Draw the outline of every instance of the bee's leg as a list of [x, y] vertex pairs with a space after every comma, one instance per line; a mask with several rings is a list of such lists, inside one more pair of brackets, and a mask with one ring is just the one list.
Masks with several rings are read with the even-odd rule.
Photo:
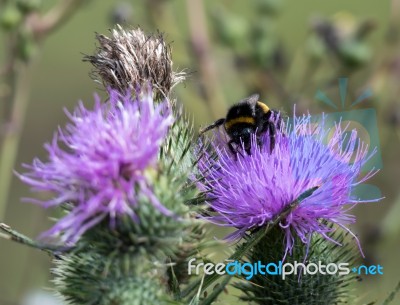
[[236, 142], [232, 141], [234, 140], [230, 140], [227, 144], [228, 144], [228, 147], [231, 152], [235, 157], [236, 159], [237, 157], [238, 152], [243, 158], [243, 156], [239, 149], [237, 149], [231, 144]]
[[222, 118], [220, 119], [219, 119], [212, 124], [200, 130], [199, 133], [201, 135], [206, 132], [214, 128], [218, 127], [224, 123], [226, 119]]
[[275, 142], [276, 128], [274, 123], [272, 122], [270, 122], [268, 127], [270, 140], [270, 152], [272, 153], [273, 150], [275, 146]]
[[250, 144], [246, 147], [244, 147], [245, 150], [248, 155], [251, 155], [251, 145]]
[[231, 140], [227, 143], [228, 145], [228, 147], [232, 154], [235, 155], [236, 155], [237, 152], [233, 146], [233, 145], [231, 144], [235, 142], [232, 140]]
[[262, 142], [260, 138], [260, 136], [257, 136], [256, 142], [257, 140], [257, 145], [261, 150], [262, 146]]
[[285, 135], [284, 132], [284, 121], [281, 116], [279, 116], [276, 122], [276, 127], [278, 131], [279, 132], [281, 133], [279, 134]]
[[261, 139], [264, 133], [268, 132], [270, 136], [274, 131], [275, 130], [271, 130], [271, 126], [273, 123], [269, 120], [272, 114], [272, 110], [268, 112], [263, 114], [263, 116], [261, 120], [260, 119], [261, 124], [257, 127], [256, 137], [257, 135], [257, 144], [260, 149], [262, 148], [263, 144]]

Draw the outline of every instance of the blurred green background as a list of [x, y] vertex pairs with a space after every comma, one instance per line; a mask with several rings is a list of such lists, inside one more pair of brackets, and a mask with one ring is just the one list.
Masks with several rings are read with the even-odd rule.
[[[175, 87], [177, 100], [184, 105], [185, 111], [193, 117], [195, 129], [223, 116], [230, 105], [255, 92], [260, 93], [261, 99], [273, 107], [291, 114], [295, 103], [298, 114], [309, 111], [313, 114], [335, 111], [314, 98], [318, 89], [325, 92], [336, 104], [340, 104], [338, 77], [348, 77], [348, 104], [369, 87], [374, 95], [355, 107], [359, 109], [370, 108], [376, 109], [383, 169], [369, 182], [379, 187], [385, 199], [378, 203], [361, 205], [354, 209], [358, 222], [353, 228], [359, 235], [367, 257], [364, 262], [383, 265], [384, 275], [365, 277], [356, 287], [360, 303], [384, 299], [400, 279], [400, 266], [397, 260], [400, 253], [400, 157], [400, 103], [399, 99], [400, 67], [400, 1], [346, 0], [327, 1], [301, 0], [204, 1], [150, 0], [146, 1], [85, 1], [68, 20], [35, 47], [37, 52], [32, 54], [32, 75], [29, 85], [29, 101], [14, 168], [22, 172], [21, 163], [30, 163], [34, 157], [45, 158], [43, 143], [50, 140], [55, 129], [65, 123], [64, 107], [70, 110], [81, 100], [91, 106], [94, 91], [103, 92], [90, 78], [91, 64], [82, 62], [83, 54], [92, 54], [95, 48], [95, 32], [107, 35], [115, 22], [134, 27], [139, 25], [147, 32], [160, 30], [171, 45], [175, 69], [188, 71], [188, 81]], [[49, 259], [46, 254], [0, 239], [0, 304], [18, 304], [27, 291], [50, 285]], [[14, 175], [6, 203], [0, 209], [5, 211], [1, 221], [34, 238], [52, 224], [48, 219], [50, 212], [31, 204], [21, 203], [20, 197], [30, 196], [28, 189]], [[4, 30], [0, 32], [0, 67], [8, 63], [9, 33]], [[7, 87], [3, 85], [0, 89], [0, 103], [1, 124], [5, 124]], [[0, 1], [0, 16], [4, 13], [15, 1]], [[53, 1], [43, 1], [40, 15], [54, 5]], [[400, 304], [398, 296], [393, 304]]]

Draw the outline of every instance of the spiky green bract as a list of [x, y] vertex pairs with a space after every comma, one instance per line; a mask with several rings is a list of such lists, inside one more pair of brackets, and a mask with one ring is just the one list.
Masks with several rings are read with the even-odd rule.
[[[186, 204], [197, 196], [198, 192], [196, 187], [192, 181], [187, 178], [193, 173], [196, 160], [192, 152], [191, 146], [194, 142], [193, 137], [193, 128], [191, 122], [183, 113], [182, 108], [175, 107], [174, 116], [175, 120], [169, 131], [165, 145], [161, 147], [160, 158], [160, 162], [164, 169], [171, 174], [171, 179], [181, 186], [177, 188], [171, 188], [171, 190], [180, 194], [184, 201], [185, 206], [189, 208]], [[209, 242], [204, 241], [206, 231], [203, 223], [195, 220], [191, 216], [192, 225], [182, 232], [182, 241], [168, 258], [167, 262], [169, 265], [165, 275], [168, 288], [175, 296], [178, 300], [180, 297], [180, 286], [187, 283], [189, 279], [187, 268], [187, 263], [190, 258], [196, 257], [200, 260], [199, 253], [202, 249], [208, 246]]]
[[206, 230], [203, 224], [199, 223], [190, 228], [189, 234], [186, 234], [183, 241], [173, 255], [166, 263], [171, 263], [166, 271], [166, 279], [169, 291], [170, 291], [179, 299], [181, 298], [180, 289], [181, 286], [189, 282], [190, 276], [188, 273], [188, 263], [191, 258], [195, 258], [199, 261], [202, 261], [200, 254], [203, 249], [209, 246], [209, 242], [207, 243], [203, 240], [206, 234]]
[[[356, 275], [350, 272], [348, 275], [330, 275], [317, 273], [313, 275], [308, 274], [294, 275], [286, 275], [285, 280], [279, 275], [256, 275], [249, 281], [244, 279], [234, 285], [245, 293], [241, 298], [243, 301], [250, 301], [254, 304], [270, 305], [278, 305], [282, 304], [295, 305], [347, 304], [351, 297], [351, 283], [356, 281]], [[354, 248], [354, 245], [346, 234], [342, 232], [336, 232], [332, 238], [343, 245], [339, 246], [315, 234], [314, 234], [307, 254], [307, 246], [297, 238], [294, 242], [293, 255], [287, 256], [283, 263], [315, 263], [318, 265], [319, 260], [324, 266], [330, 263], [349, 263], [349, 269], [355, 261], [357, 252]], [[248, 262], [255, 262], [260, 261], [265, 264], [272, 262], [278, 264], [282, 257], [285, 249], [283, 243], [284, 235], [281, 229], [276, 228], [264, 237], [253, 249], [247, 256]]]
[[[185, 216], [185, 207], [182, 203], [181, 210], [179, 206], [174, 207], [170, 206], [171, 210], [175, 212], [176, 216], [169, 218], [148, 205], [145, 198], [139, 199], [140, 205], [135, 211], [140, 218], [140, 221], [136, 222], [128, 217], [124, 217], [120, 219], [114, 229], [110, 229], [107, 225], [107, 220], [89, 231], [81, 239], [76, 246], [81, 249], [95, 249], [97, 252], [110, 258], [129, 255], [134, 261], [138, 255], [144, 255], [151, 260], [162, 260], [167, 256], [172, 255], [184, 237], [185, 232], [191, 223]], [[166, 199], [167, 206], [175, 202], [173, 200], [179, 200], [179, 194], [166, 191], [167, 185], [166, 181], [161, 181], [154, 184], [154, 189], [159, 195], [159, 200]]]
[[54, 270], [56, 290], [71, 304], [76, 305], [97, 304], [102, 305], [155, 304], [170, 304], [165, 301], [172, 300], [171, 294], [165, 283], [164, 275], [168, 267], [166, 263], [168, 257], [174, 257], [189, 230], [191, 222], [186, 216], [187, 210], [179, 193], [171, 191], [177, 186], [172, 183], [172, 187], [169, 191], [167, 179], [160, 170], [158, 177], [153, 177], [153, 189], [158, 199], [165, 203], [175, 213], [176, 217], [168, 217], [146, 202], [147, 197], [139, 198], [139, 204], [135, 211], [141, 221], [135, 222], [129, 217], [120, 218], [112, 230], [107, 219], [90, 230], [83, 235], [72, 252], [56, 260], [56, 266]]
[[61, 257], [54, 262], [56, 266], [53, 271], [56, 276], [54, 282], [58, 292], [68, 304], [79, 305], [146, 305], [150, 304], [155, 305], [163, 305], [172, 304], [167, 300], [171, 300], [160, 287], [160, 283], [151, 275], [151, 270], [142, 270], [142, 272], [134, 272], [123, 267], [123, 261], [115, 260], [109, 266], [107, 258], [97, 253], [88, 251], [90, 252], [72, 253]]
[[185, 175], [183, 178], [185, 189], [186, 191], [190, 189], [192, 193], [191, 195], [195, 194], [196, 188], [191, 182], [189, 185], [188, 175], [193, 172], [196, 160], [192, 153], [191, 147], [194, 142], [193, 135], [193, 126], [191, 122], [183, 112], [182, 108], [172, 101], [174, 111], [173, 112], [174, 121], [170, 127], [165, 143], [161, 148], [159, 158], [165, 169], [170, 172], [175, 172], [171, 174], [176, 176]]

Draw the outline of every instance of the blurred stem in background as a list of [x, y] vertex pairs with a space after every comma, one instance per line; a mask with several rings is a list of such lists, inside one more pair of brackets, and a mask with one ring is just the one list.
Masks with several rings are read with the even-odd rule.
[[18, 152], [18, 146], [27, 106], [29, 98], [30, 76], [31, 68], [31, 64], [22, 64], [18, 69], [14, 67], [12, 78], [16, 78], [15, 85], [11, 90], [10, 102], [6, 103], [10, 105], [11, 110], [10, 117], [6, 118], [7, 122], [2, 139], [2, 145], [0, 163], [0, 219], [4, 219], [7, 206], [8, 193], [10, 188], [15, 160]]
[[215, 119], [220, 117], [226, 111], [224, 106], [225, 104], [223, 95], [220, 90], [219, 78], [216, 72], [216, 66], [213, 61], [212, 51], [207, 31], [207, 25], [203, 0], [190, 0], [186, 2], [188, 19], [190, 31], [190, 40], [193, 52], [197, 60], [201, 80], [201, 84], [204, 94], [204, 100], [210, 112]]
[[0, 187], [0, 219], [4, 221], [15, 161], [18, 153], [19, 141], [22, 132], [26, 111], [29, 101], [30, 86], [33, 67], [37, 53], [36, 49], [41, 42], [68, 19], [84, 1], [80, 0], [66, 0], [60, 1], [49, 10], [41, 16], [39, 12], [40, 1], [20, 1], [15, 3], [7, 1], [0, 2], [1, 14], [1, 24], [6, 31], [6, 39], [8, 48], [7, 53], [0, 76], [3, 80], [0, 87], [5, 92], [0, 95], [3, 99], [4, 116], [2, 117], [1, 128]]
[[[188, 27], [189, 50], [175, 50], [176, 54], [189, 52], [193, 65], [189, 66], [189, 75], [192, 71], [196, 79], [191, 81], [199, 87], [199, 97], [213, 118], [219, 118], [225, 113], [226, 109], [225, 97], [222, 92], [220, 78], [216, 70], [218, 65], [214, 61], [213, 43], [209, 40], [209, 29], [207, 21], [207, 15], [204, 0], [189, 0], [183, 3], [186, 8]], [[174, 36], [178, 36], [182, 33], [181, 28], [176, 17], [176, 5], [170, 1], [160, 0], [150, 0], [143, 3], [145, 9], [146, 23], [153, 30], [160, 30]], [[182, 100], [195, 100], [196, 98], [189, 92], [184, 91], [180, 92]]]

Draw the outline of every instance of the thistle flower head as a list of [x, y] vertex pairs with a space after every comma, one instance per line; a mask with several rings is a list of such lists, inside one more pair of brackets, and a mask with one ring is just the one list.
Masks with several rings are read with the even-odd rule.
[[87, 110], [81, 102], [74, 113], [66, 113], [71, 121], [64, 130], [59, 129], [52, 142], [45, 145], [48, 155], [48, 162], [42, 162], [36, 158], [31, 165], [24, 165], [30, 172], [20, 175], [21, 180], [31, 186], [33, 190], [50, 192], [55, 195], [49, 200], [31, 200], [45, 207], [60, 206], [67, 206], [69, 213], [55, 224], [45, 235], [61, 235], [63, 241], [75, 243], [84, 232], [108, 216], [113, 226], [119, 215], [129, 215], [136, 220], [135, 207], [138, 203], [138, 189], [141, 196], [146, 196], [153, 205], [164, 214], [171, 215], [170, 211], [159, 202], [150, 187], [149, 178], [156, 169], [156, 163], [160, 147], [173, 120], [167, 101], [154, 106], [151, 93], [138, 94], [134, 101], [130, 94], [122, 95], [116, 91], [109, 90], [109, 101], [105, 104], [101, 104], [98, 96], [93, 110]]
[[156, 35], [146, 35], [140, 28], [129, 30], [125, 30], [118, 26], [111, 32], [111, 38], [98, 33], [97, 38], [99, 42], [99, 46], [94, 55], [84, 57], [84, 61], [89, 61], [94, 67], [94, 74], [96, 79], [107, 87], [118, 89], [122, 92], [132, 88], [140, 87], [150, 82], [157, 97], [165, 97], [175, 85], [185, 79], [185, 72], [173, 72], [170, 48], [164, 41], [162, 34]]
[[327, 239], [331, 238], [326, 234], [333, 229], [321, 220], [334, 223], [350, 232], [346, 225], [355, 222], [355, 217], [348, 213], [349, 208], [363, 201], [353, 196], [352, 191], [355, 186], [372, 176], [376, 171], [372, 171], [363, 178], [358, 180], [362, 167], [371, 155], [367, 153], [368, 147], [359, 140], [354, 129], [348, 138], [345, 131], [337, 125], [332, 131], [324, 129], [323, 124], [313, 130], [309, 115], [294, 119], [293, 128], [285, 127], [285, 132], [276, 134], [274, 151], [270, 152], [270, 136], [266, 133], [261, 140], [262, 146], [257, 146], [254, 138], [251, 154], [239, 153], [233, 157], [225, 145], [217, 141], [212, 145], [217, 158], [209, 156], [201, 159], [198, 168], [200, 178], [198, 185], [205, 195], [210, 207], [215, 213], [204, 218], [219, 225], [237, 228], [228, 238], [238, 238], [250, 230], [267, 225], [306, 190], [319, 186], [318, 190], [308, 197], [279, 224], [281, 229], [285, 232], [285, 241], [286, 253], [290, 253], [297, 235], [305, 244], [309, 244], [312, 233], [318, 233]]

